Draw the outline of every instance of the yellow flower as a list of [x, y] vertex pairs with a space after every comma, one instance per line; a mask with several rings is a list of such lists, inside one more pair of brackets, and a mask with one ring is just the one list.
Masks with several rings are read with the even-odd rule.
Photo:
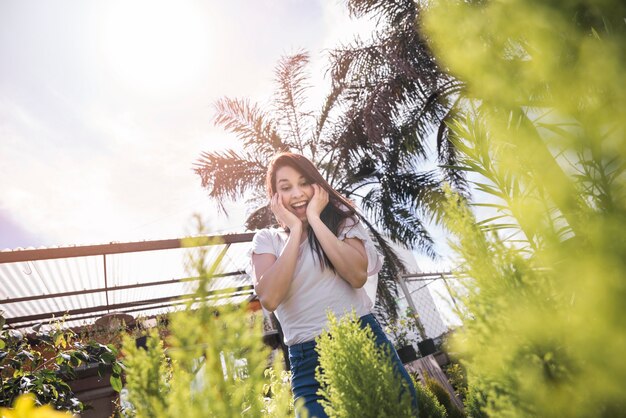
[[31, 394], [23, 394], [15, 401], [13, 409], [5, 408], [0, 408], [0, 418], [68, 418], [73, 416], [70, 413], [57, 411], [53, 409], [49, 404], [41, 407], [35, 407], [35, 397]]

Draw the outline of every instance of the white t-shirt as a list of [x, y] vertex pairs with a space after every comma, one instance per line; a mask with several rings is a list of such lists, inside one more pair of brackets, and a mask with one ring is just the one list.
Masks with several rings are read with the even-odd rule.
[[[322, 269], [307, 240], [301, 243], [292, 282], [285, 298], [277, 308], [275, 313], [282, 326], [286, 345], [291, 345], [313, 340], [320, 334], [327, 324], [327, 310], [332, 311], [336, 317], [341, 317], [354, 309], [358, 317], [365, 315], [371, 312], [375, 296], [369, 297], [366, 288], [376, 288], [378, 271], [382, 268], [382, 259], [362, 223], [348, 218], [338, 236], [341, 241], [346, 238], [357, 238], [363, 241], [367, 255], [368, 267], [367, 266], [368, 282], [364, 287], [356, 289], [329, 268]], [[270, 228], [258, 231], [253, 238], [252, 252], [258, 254], [272, 254], [279, 257], [285, 247], [288, 235], [283, 229]]]

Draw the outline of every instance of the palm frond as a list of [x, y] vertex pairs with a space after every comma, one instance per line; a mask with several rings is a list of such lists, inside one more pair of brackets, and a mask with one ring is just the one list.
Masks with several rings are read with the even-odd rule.
[[226, 130], [233, 133], [242, 141], [245, 148], [252, 152], [259, 153], [269, 156], [277, 152], [289, 150], [289, 146], [283, 142], [276, 129], [273, 119], [256, 104], [252, 104], [248, 99], [240, 99], [222, 98], [215, 102], [214, 106], [216, 113], [214, 120], [215, 125], [220, 126]]
[[223, 210], [223, 199], [233, 199], [242, 198], [247, 190], [263, 189], [267, 163], [248, 153], [239, 154], [232, 150], [217, 152], [203, 152], [194, 165], [194, 172], [200, 176], [202, 187], [207, 189], [210, 197], [217, 201]]
[[402, 205], [396, 204], [392, 196], [385, 193], [379, 188], [373, 188], [364, 197], [361, 203], [368, 216], [372, 219], [374, 224], [381, 225], [393, 241], [400, 243], [406, 247], [416, 249], [433, 258], [437, 257], [434, 247], [434, 242], [422, 222], [416, 215], [414, 210]]
[[310, 133], [310, 128], [309, 124], [313, 117], [310, 113], [304, 111], [306, 92], [309, 87], [308, 82], [309, 77], [306, 73], [306, 66], [309, 62], [308, 52], [301, 52], [296, 54], [281, 58], [275, 70], [275, 80], [277, 87], [274, 98], [274, 106], [277, 124], [284, 130], [287, 142], [301, 154], [305, 154], [306, 140]]
[[405, 206], [414, 211], [418, 211], [422, 217], [431, 216], [438, 220], [443, 215], [442, 210], [442, 204], [445, 200], [445, 194], [437, 172], [433, 170], [424, 172], [414, 172], [410, 171], [398, 173], [394, 173], [386, 177], [386, 181], [383, 185], [387, 194], [391, 196], [396, 204]]

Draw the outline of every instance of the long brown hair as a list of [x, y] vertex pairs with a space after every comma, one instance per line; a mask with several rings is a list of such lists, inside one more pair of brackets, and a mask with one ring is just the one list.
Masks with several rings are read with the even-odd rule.
[[[306, 181], [312, 184], [317, 184], [329, 193], [329, 203], [320, 214], [320, 218], [325, 225], [331, 230], [336, 237], [338, 235], [340, 227], [347, 218], [353, 218], [356, 223], [358, 219], [356, 210], [353, 204], [347, 199], [334, 190], [322, 176], [310, 160], [303, 156], [298, 154], [287, 152], [283, 152], [274, 156], [268, 167], [266, 179], [266, 188], [269, 200], [276, 192], [276, 172], [281, 168], [287, 166], [291, 167], [305, 177]], [[310, 247], [319, 260], [322, 268], [329, 268], [335, 271], [335, 269], [322, 247], [309, 224], [307, 234]]]

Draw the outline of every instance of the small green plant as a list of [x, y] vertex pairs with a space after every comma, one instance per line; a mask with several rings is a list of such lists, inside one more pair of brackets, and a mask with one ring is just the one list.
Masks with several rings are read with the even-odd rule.
[[424, 386], [429, 389], [430, 393], [432, 393], [445, 410], [447, 418], [462, 418], [466, 415], [454, 405], [448, 392], [438, 381], [427, 375], [424, 378]]
[[125, 407], [122, 411], [126, 416], [147, 417], [154, 417], [163, 416], [167, 410], [166, 396], [169, 391], [169, 384], [171, 380], [171, 366], [166, 358], [163, 344], [155, 331], [150, 331], [146, 343], [146, 349], [136, 347], [135, 340], [129, 337], [124, 342], [124, 364], [126, 371], [126, 388], [130, 394], [131, 408]]
[[277, 362], [273, 367], [265, 370], [265, 376], [269, 381], [263, 386], [263, 397], [264, 403], [263, 416], [269, 418], [276, 418], [285, 417], [293, 415], [294, 409], [293, 397], [291, 393], [290, 381], [291, 377], [290, 372], [283, 370], [281, 365]]
[[464, 400], [465, 411], [466, 411], [468, 418], [488, 418], [489, 416], [484, 409], [487, 405], [486, 397], [485, 393], [481, 390], [474, 386], [469, 386], [466, 397]]
[[468, 391], [466, 374], [463, 368], [460, 363], [456, 362], [451, 362], [443, 370], [447, 377], [450, 383], [459, 397], [463, 400], [465, 399]]
[[16, 399], [12, 408], [0, 408], [0, 417], [5, 418], [70, 418], [73, 416], [68, 412], [63, 412], [55, 411], [50, 405], [38, 406], [36, 404], [36, 397], [32, 394], [23, 394]]
[[210, 263], [205, 249], [201, 247], [190, 251], [189, 265], [200, 279], [194, 296], [185, 309], [169, 315], [169, 335], [163, 342], [157, 332], [149, 333], [147, 340], [147, 350], [135, 347], [135, 341], [129, 337], [124, 341], [123, 348], [128, 394], [128, 403], [123, 411], [124, 416], [142, 418], [166, 418], [183, 417], [188, 418], [221, 417], [287, 417], [292, 414], [290, 385], [286, 375], [280, 370], [268, 371], [268, 348], [262, 343], [262, 319], [260, 314], [249, 311], [246, 303], [216, 305], [207, 300], [207, 290], [211, 288], [215, 267], [220, 260]]
[[[101, 377], [111, 371], [110, 384], [118, 392], [121, 388], [121, 366], [117, 359], [117, 351], [114, 346], [100, 344], [94, 341], [84, 341], [71, 329], [65, 328], [62, 321], [51, 322], [51, 327], [45, 331], [41, 330], [42, 325], [34, 326], [34, 334], [26, 335], [18, 330], [9, 329], [0, 331], [0, 376], [1, 380], [0, 395], [0, 406], [10, 407], [20, 395], [30, 393], [34, 395], [38, 404], [49, 404], [58, 409], [79, 414], [86, 406], [76, 398], [68, 382], [77, 378], [77, 369], [83, 365], [97, 365]], [[4, 318], [0, 315], [0, 328], [4, 323]]]
[[388, 351], [375, 345], [373, 332], [368, 328], [361, 328], [354, 313], [339, 320], [330, 313], [328, 317], [329, 325], [328, 330], [324, 332], [316, 339], [320, 365], [316, 372], [316, 378], [321, 384], [320, 394], [324, 397], [322, 404], [326, 413], [333, 418], [368, 417], [413, 417], [410, 394], [406, 384], [395, 370]]
[[418, 383], [414, 375], [411, 375], [417, 394], [419, 410], [419, 418], [447, 418], [446, 410], [429, 388], [422, 384]]
[[416, 342], [414, 337], [412, 338], [409, 336], [411, 332], [415, 327], [414, 322], [410, 319], [406, 317], [399, 317], [398, 319], [386, 327], [385, 331], [393, 337], [394, 345], [398, 348], [406, 346], [411, 345]]
[[385, 328], [386, 333], [392, 336], [392, 339], [396, 348], [400, 348], [418, 343], [419, 338], [425, 338], [425, 332], [417, 314], [411, 308], [407, 308], [403, 315], [401, 314]]

